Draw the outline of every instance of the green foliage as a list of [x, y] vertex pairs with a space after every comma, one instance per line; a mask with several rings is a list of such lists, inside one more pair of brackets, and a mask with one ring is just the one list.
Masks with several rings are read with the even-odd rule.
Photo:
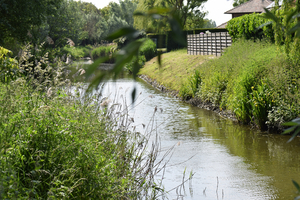
[[248, 0], [234, 0], [233, 6], [235, 7], [240, 5], [244, 3], [250, 1]]
[[139, 67], [138, 69], [142, 68], [144, 65], [146, 61], [146, 60], [145, 56], [140, 55], [138, 56], [134, 56], [132, 60], [130, 62], [126, 63], [124, 67], [125, 67], [125, 69], [129, 71], [131, 73], [133, 73], [135, 69], [135, 64], [137, 63]]
[[87, 57], [91, 56], [91, 52], [93, 48], [92, 46], [78, 46], [74, 47], [66, 46], [62, 48], [69, 53], [72, 57], [72, 59], [79, 60], [81, 58]]
[[11, 51], [0, 46], [0, 81], [3, 83], [7, 83], [17, 78], [20, 74], [18, 68], [18, 63], [15, 58], [10, 58], [9, 55], [13, 53]]
[[199, 71], [200, 70], [195, 70], [195, 73], [190, 77], [189, 77], [187, 82], [183, 84], [179, 91], [179, 96], [185, 100], [189, 100], [190, 98], [194, 98], [199, 89], [199, 88], [201, 84], [201, 75]]
[[[145, 12], [149, 10], [156, 12], [157, 8], [169, 10], [180, 22], [184, 28], [196, 27], [199, 24], [204, 25], [204, 18], [206, 14], [198, 9], [208, 0], [200, 0], [182, 1], [164, 0], [166, 1], [160, 0], [145, 0], [143, 1], [139, 1], [137, 8], [137, 11], [141, 12]], [[151, 32], [159, 33], [163, 33], [166, 31], [170, 30], [169, 24], [165, 18], [159, 18], [158, 16], [154, 16], [154, 18], [150, 19], [141, 18], [135, 17], [134, 27], [140, 30], [151, 30]]]
[[283, 1], [281, 9], [277, 9], [279, 4], [278, 0], [275, 1], [276, 8], [271, 11], [265, 9], [266, 13], [264, 14], [264, 18], [271, 20], [274, 25], [275, 41], [277, 45], [284, 45], [285, 52], [288, 57], [290, 61], [294, 66], [298, 66], [300, 63], [299, 55], [300, 51], [300, 20], [299, 16], [300, 10], [300, 5], [299, 1]]
[[[87, 73], [87, 78], [93, 78], [87, 90], [89, 93], [102, 82], [107, 74], [113, 74], [116, 76], [121, 73], [123, 68], [125, 64], [131, 62], [133, 58], [139, 56], [140, 49], [147, 40], [148, 39], [143, 38], [138, 40], [141, 32], [133, 28], [127, 27], [121, 29], [110, 35], [107, 39], [111, 41], [122, 38], [126, 38], [129, 42], [115, 54], [116, 61], [113, 69], [105, 72], [102, 72], [97, 75], [92, 77], [99, 65], [109, 59], [109, 57], [102, 58], [97, 60], [88, 68]], [[180, 22], [177, 20], [176, 15], [172, 14], [166, 16], [167, 9], [159, 9], [157, 10], [151, 10], [145, 13], [136, 13], [137, 16], [148, 18], [150, 19], [155, 18], [163, 18], [169, 22], [171, 29], [171, 34], [175, 41], [182, 45], [186, 45], [186, 43]], [[133, 77], [136, 78], [138, 73], [141, 68], [141, 65], [139, 65], [138, 59], [135, 59], [133, 64], [132, 71]], [[161, 54], [158, 54], [158, 62], [161, 66]], [[135, 97], [135, 88], [132, 94], [132, 101]]]
[[150, 60], [151, 59], [157, 55], [157, 51], [155, 43], [150, 39], [148, 38], [146, 39], [141, 39], [139, 40], [144, 42], [143, 43], [140, 48], [139, 51], [138, 56], [134, 56], [134, 57], [129, 63], [125, 64], [125, 68], [132, 73], [133, 73], [135, 69], [134, 68], [135, 63], [138, 63], [139, 68], [143, 67], [146, 61]]
[[21, 41], [28, 39], [28, 29], [33, 26], [37, 26], [41, 25], [46, 18], [44, 17], [47, 15], [55, 15], [57, 10], [59, 7], [62, 0], [42, 0], [38, 1], [38, 3], [34, 0], [27, 0], [29, 1], [21, 0], [2, 0], [0, 6], [1, 13], [0, 28], [0, 45], [2, 45], [6, 38], [15, 38]]
[[[146, 153], [148, 136], [133, 132], [129, 130], [130, 125], [127, 114], [112, 107], [104, 108], [99, 104], [101, 96], [81, 96], [82, 87], [68, 86], [70, 82], [65, 77], [63, 73], [65, 67], [58, 63], [51, 65], [47, 62], [47, 54], [41, 57], [37, 55], [31, 55], [29, 45], [23, 50], [19, 64], [20, 70], [27, 71], [27, 75], [5, 84], [0, 83], [0, 138], [0, 199], [131, 199], [155, 199], [157, 195], [163, 192], [153, 180], [155, 161], [157, 152]], [[33, 63], [29, 60], [33, 57], [40, 60]], [[42, 69], [40, 64], [45, 64], [46, 68]], [[0, 52], [9, 53], [5, 49]]]
[[[299, 89], [300, 85], [299, 78], [299, 70], [295, 68], [291, 67], [290, 63], [283, 54], [277, 51], [276, 45], [265, 42], [257, 42], [242, 40], [238, 40], [229, 48], [226, 51], [222, 57], [213, 59], [201, 65], [198, 69], [201, 75], [201, 82], [196, 93], [196, 97], [198, 97], [205, 101], [210, 102], [216, 106], [233, 111], [240, 122], [247, 123], [251, 123], [264, 130], [268, 128], [282, 128], [281, 124], [294, 118], [300, 115], [299, 106], [300, 108], [300, 100]], [[191, 91], [197, 87], [191, 84], [187, 84], [182, 87], [180, 95], [183, 97], [192, 97], [194, 92]]]
[[150, 39], [146, 39], [141, 47], [139, 51], [139, 55], [144, 56], [145, 56], [146, 61], [150, 60], [151, 59], [156, 56], [157, 56], [157, 51], [156, 44]]
[[108, 57], [109, 57], [109, 60], [107, 62], [113, 63], [114, 61], [114, 57], [113, 59], [112, 55], [115, 51], [117, 47], [115, 44], [113, 45], [102, 45], [98, 47], [93, 49], [91, 53], [92, 59], [95, 60], [99, 58]]
[[147, 186], [147, 181], [141, 177], [147, 174], [136, 174], [140, 168], [136, 166], [137, 171], [131, 169], [137, 164], [136, 159], [141, 159], [136, 156], [137, 146], [128, 143], [132, 138], [131, 134], [123, 131], [113, 130], [115, 124], [102, 120], [107, 117], [91, 102], [85, 102], [85, 106], [79, 101], [73, 101], [70, 95], [58, 90], [59, 95], [50, 97], [46, 94], [40, 94], [25, 86], [15, 84], [7, 88], [0, 84], [1, 119], [0, 144], [0, 158], [1, 166], [0, 185], [1, 189], [0, 194], [1, 199], [24, 199], [28, 198], [43, 199], [51, 198], [94, 199], [107, 199], [138, 198], [143, 190], [143, 181]]
[[258, 29], [263, 25], [270, 22], [270, 20], [265, 19], [260, 16], [262, 16], [261, 14], [253, 13], [254, 14], [250, 14], [244, 15], [240, 17], [234, 18], [229, 21], [226, 27], [229, 33], [233, 40], [234, 41], [238, 39], [238, 38], [253, 39], [257, 39], [268, 38], [272, 41], [274, 41], [274, 33], [272, 27], [272, 25], [263, 26], [261, 31], [261, 29]]

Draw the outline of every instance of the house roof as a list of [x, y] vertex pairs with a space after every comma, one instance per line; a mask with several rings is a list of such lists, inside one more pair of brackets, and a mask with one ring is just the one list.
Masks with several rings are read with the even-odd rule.
[[228, 22], [224, 22], [226, 23], [223, 23], [216, 27], [217, 28], [226, 28], [226, 26]]
[[249, 0], [249, 1], [242, 4], [232, 9], [225, 12], [225, 14], [243, 13], [252, 13], [257, 12], [255, 13], [260, 13], [264, 12], [264, 9], [262, 8], [265, 8], [271, 4], [273, 2], [269, 0]]

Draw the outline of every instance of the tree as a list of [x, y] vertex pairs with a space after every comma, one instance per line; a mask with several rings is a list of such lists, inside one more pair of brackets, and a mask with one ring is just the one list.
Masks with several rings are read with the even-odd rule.
[[[190, 27], [191, 21], [194, 19], [202, 21], [206, 14], [206, 13], [201, 12], [200, 9], [203, 4], [204, 3], [208, 1], [206, 0], [152, 0], [140, 0], [138, 6], [138, 10], [143, 12], [156, 7], [166, 8], [171, 9], [173, 13], [175, 13], [184, 28], [186, 28]], [[142, 21], [142, 19], [140, 19], [136, 18], [135, 25], [138, 29], [144, 29], [145, 27], [149, 27], [158, 30], [158, 27], [161, 28], [161, 23], [165, 23], [154, 18], [151, 22], [147, 21]]]
[[29, 29], [33, 26], [37, 26], [41, 25], [46, 18], [47, 15], [54, 14], [59, 7], [62, 0], [38, 0], [40, 1], [34, 0], [1, 0], [0, 7], [0, 44], [3, 44], [6, 38], [14, 38], [20, 41], [24, 41], [28, 36], [27, 34]]
[[126, 0], [122, 1], [120, 0], [118, 4], [114, 2], [109, 3], [109, 5], [100, 10], [100, 13], [103, 17], [107, 23], [107, 29], [106, 33], [108, 34], [113, 32], [120, 28], [125, 27], [133, 27], [134, 21], [133, 14], [137, 7], [137, 4], [132, 0]]
[[233, 6], [235, 7], [244, 3], [250, 0], [234, 0]]

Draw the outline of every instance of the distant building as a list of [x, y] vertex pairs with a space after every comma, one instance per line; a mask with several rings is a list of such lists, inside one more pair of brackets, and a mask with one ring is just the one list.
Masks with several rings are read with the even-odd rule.
[[[273, 2], [269, 0], [249, 0], [249, 1], [244, 3], [225, 12], [224, 14], [231, 14], [233, 18], [242, 16], [246, 14], [257, 13], [262, 13], [264, 12], [264, 8], [266, 8], [272, 4]], [[227, 24], [227, 22], [222, 24], [215, 28], [225, 28]]]

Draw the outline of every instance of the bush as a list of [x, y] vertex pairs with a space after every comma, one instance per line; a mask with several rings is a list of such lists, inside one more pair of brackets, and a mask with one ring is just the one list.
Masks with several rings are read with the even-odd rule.
[[264, 18], [263, 19], [261, 14], [253, 13], [254, 14], [249, 14], [238, 17], [232, 19], [228, 22], [226, 27], [229, 33], [233, 40], [234, 41], [235, 41], [239, 38], [252, 39], [258, 39], [267, 38], [274, 42], [274, 32], [271, 24], [263, 27], [261, 29], [257, 29], [262, 25], [265, 24], [271, 21]]
[[[134, 57], [130, 62], [126, 63], [125, 68], [130, 72], [135, 72], [132, 70], [136, 70], [135, 74], [136, 73], [137, 73], [139, 68], [140, 69], [143, 65], [144, 67], [145, 62], [151, 59], [157, 55], [157, 52], [156, 45], [152, 40], [148, 38], [149, 39], [139, 39], [141, 40], [145, 40], [143, 44], [140, 49], [139, 54], [138, 56], [134, 56]], [[138, 66], [138, 68], [135, 68], [134, 66], [136, 62]]]
[[0, 81], [4, 83], [7, 83], [17, 78], [20, 74], [18, 67], [18, 63], [17, 63], [16, 59], [10, 57], [9, 55], [13, 55], [11, 51], [0, 46]]
[[110, 63], [114, 63], [115, 61], [112, 55], [116, 50], [117, 46], [118, 45], [112, 44], [108, 45], [103, 45], [92, 50], [92, 51], [91, 55], [93, 60], [95, 60], [101, 57], [110, 57], [110, 59], [106, 62]]
[[156, 45], [152, 40], [148, 38], [149, 39], [146, 39], [144, 43], [141, 47], [139, 54], [142, 56], [145, 56], [146, 61], [148, 61], [156, 56], [157, 56], [157, 50]]
[[92, 46], [78, 46], [74, 47], [66, 46], [62, 48], [64, 49], [63, 50], [67, 51], [72, 57], [72, 59], [77, 60], [78, 60], [85, 57], [91, 57], [91, 52], [93, 48]]

